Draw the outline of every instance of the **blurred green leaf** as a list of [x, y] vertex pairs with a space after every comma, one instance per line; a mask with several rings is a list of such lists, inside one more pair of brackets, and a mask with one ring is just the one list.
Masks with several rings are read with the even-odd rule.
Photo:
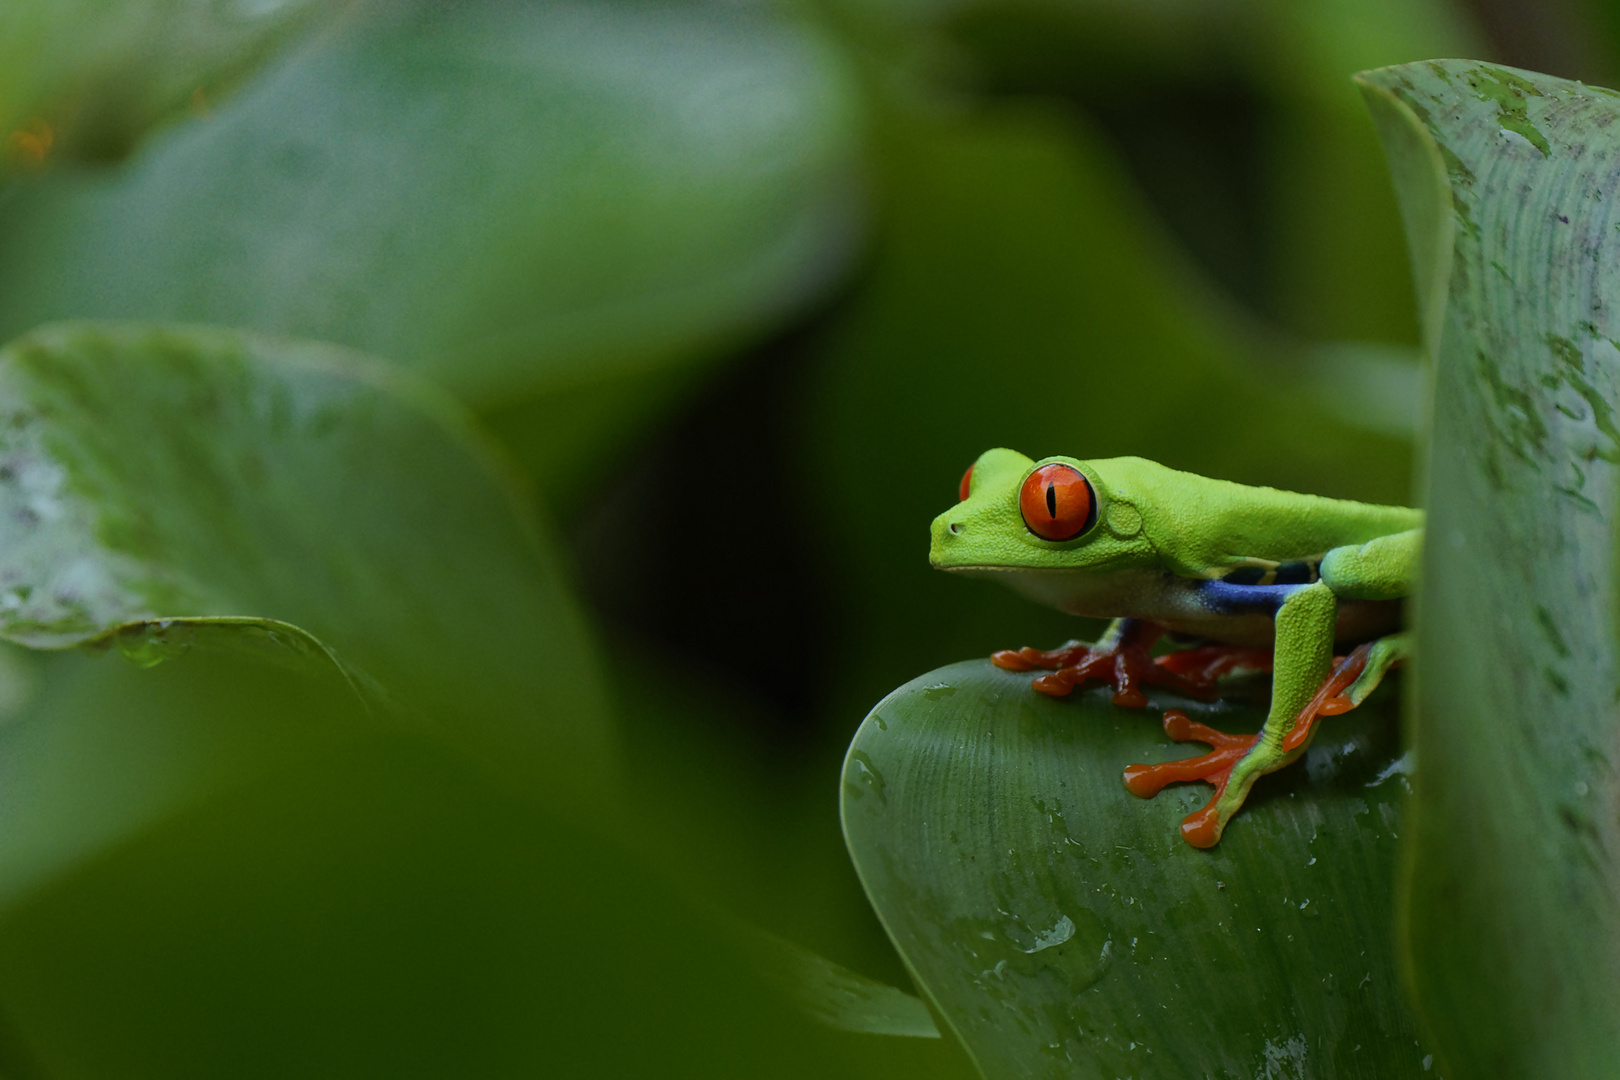
[[162, 663], [139, 626], [112, 635], [122, 647], [26, 656], [7, 666], [25, 665], [25, 693], [5, 712], [0, 742], [0, 911], [67, 871], [192, 806], [248, 780], [297, 766], [312, 754], [327, 753], [382, 730], [392, 718], [381, 718], [353, 693], [348, 673], [315, 650], [296, 631], [199, 621], [168, 626]]
[[10, 0], [0, 8], [0, 134], [12, 133], [0, 166], [37, 166], [64, 157], [109, 158], [123, 153], [153, 124], [185, 108], [207, 109], [211, 100], [311, 24], [334, 17], [352, 5], [352, 0]]
[[763, 931], [755, 931], [749, 938], [763, 969], [789, 999], [815, 1020], [833, 1028], [871, 1034], [919, 1038], [940, 1038], [940, 1033], [922, 1000], [895, 988], [865, 977], [796, 944]]
[[808, 27], [767, 9], [687, 3], [385, 3], [378, 0], [264, 73], [209, 116], [168, 131], [111, 174], [58, 169], [28, 183], [0, 210], [0, 335], [13, 335], [49, 319], [114, 317], [223, 323], [350, 344], [418, 368], [467, 398], [489, 403], [685, 360], [755, 332], [803, 302], [839, 268], [852, 245], [855, 197], [855, 92], [839, 55]]
[[[43, 329], [0, 352], [0, 518], [12, 523], [0, 572], [11, 600], [0, 628], [35, 645], [84, 644], [82, 650], [22, 658], [0, 720], [0, 1072], [94, 1076], [481, 1075], [866, 1076], [857, 1037], [814, 1027], [734, 925], [689, 900], [604, 832], [604, 729], [590, 655], [546, 553], [485, 448], [454, 405], [399, 370], [342, 350], [199, 328], [77, 324]], [[156, 619], [160, 611], [224, 609], [294, 614], [324, 638], [264, 618]], [[488, 768], [503, 753], [524, 784]]]
[[1445, 0], [1192, 0], [955, 0], [940, 6], [950, 42], [969, 59], [937, 66], [995, 94], [1060, 95], [1103, 124], [1128, 156], [1135, 181], [1231, 295], [1245, 299], [1281, 327], [1316, 338], [1404, 342], [1414, 338], [1412, 292], [1400, 266], [1400, 225], [1373, 131], [1349, 79], [1359, 69], [1441, 55], [1476, 54], [1485, 46], [1469, 12]]
[[[383, 686], [394, 701], [530, 783], [541, 773], [551, 789], [600, 802], [614, 772], [604, 699], [580, 618], [558, 575], [552, 550], [484, 440], [446, 397], [388, 365], [340, 349], [210, 329], [114, 324], [73, 324], [42, 329], [0, 350], [0, 636], [40, 648], [86, 643], [126, 623], [187, 616], [248, 615], [300, 626]], [[168, 630], [147, 627], [160, 654]]]
[[[862, 895], [841, 836], [826, 773], [807, 775], [806, 755], [791, 747], [770, 747], [767, 732], [783, 722], [694, 665], [676, 665], [645, 641], [620, 633], [614, 643], [635, 656], [634, 675], [612, 682], [623, 733], [627, 800], [631, 805], [626, 836], [649, 871], [709, 907], [737, 917], [742, 945], [777, 993], [819, 1022], [827, 1036], [847, 1046], [859, 1067], [846, 1074], [897, 1080], [977, 1080], [977, 1073], [956, 1039], [872, 1034], [872, 1027], [904, 1024], [916, 1033], [933, 1022], [918, 999], [895, 988], [908, 982], [905, 970]], [[831, 850], [821, 843], [823, 833], [831, 831]], [[859, 903], [844, 903], [846, 886]]]
[[1113, 707], [1105, 688], [1058, 701], [1031, 691], [1030, 680], [973, 660], [931, 672], [898, 689], [875, 708], [856, 735], [844, 768], [843, 819], [850, 850], [867, 891], [919, 984], [969, 1048], [986, 1076], [1240, 1076], [1383, 1077], [1420, 1074], [1426, 1057], [1402, 1000], [1393, 948], [1390, 904], [1407, 764], [1398, 755], [1395, 695], [1383, 695], [1324, 729], [1300, 765], [1264, 779], [1214, 851], [1193, 850], [1180, 838], [1179, 820], [1210, 797], [1206, 785], [1175, 787], [1146, 802], [1127, 794], [1120, 777], [1126, 765], [1190, 756], [1163, 736], [1155, 720], [1165, 706], [1187, 709], [1220, 729], [1257, 730], [1265, 709], [1231, 702], [1212, 709], [1165, 697], [1143, 712]]
[[862, 894], [838, 829], [835, 805], [820, 758], [772, 738], [787, 722], [696, 665], [672, 663], [655, 644], [622, 632], [614, 635], [615, 648], [635, 657], [634, 676], [613, 680], [612, 689], [623, 736], [628, 814], [627, 838], [650, 869], [707, 905], [761, 929], [742, 938], [760, 969], [788, 1000], [842, 1034], [867, 1072], [891, 1080], [976, 1080], [978, 1074], [955, 1038], [898, 1037], [870, 1033], [870, 1028], [903, 1026], [919, 1035], [934, 1023], [919, 1000], [895, 987], [909, 984], [905, 969]]
[[683, 898], [612, 842], [497, 786], [430, 737], [370, 721], [341, 682], [239, 646], [241, 632], [145, 669], [112, 656], [51, 655], [36, 698], [0, 728], [0, 907], [0, 1067], [7, 1075], [100, 1077], [509, 1076], [827, 1077], [865, 1075], [850, 1044], [800, 1018], [723, 921]]
[[1402, 271], [1400, 222], [1384, 174], [1376, 137], [1350, 80], [1357, 70], [1436, 56], [1478, 54], [1487, 47], [1467, 8], [1442, 0], [1331, 0], [1305, 5], [1286, 0], [1256, 0], [1253, 23], [1257, 45], [1252, 67], [1269, 103], [1260, 176], [1273, 310], [1281, 324], [1314, 337], [1410, 342], [1416, 335], [1411, 285]]
[[1429, 520], [1418, 621], [1421, 659], [1412, 732], [1422, 758], [1403, 900], [1405, 944], [1421, 1011], [1455, 1077], [1609, 1077], [1620, 1065], [1620, 885], [1616, 771], [1615, 636], [1611, 612], [1619, 386], [1620, 220], [1613, 195], [1620, 182], [1620, 104], [1613, 91], [1471, 61], [1447, 60], [1364, 73], [1363, 89], [1394, 159], [1419, 281], [1433, 281], [1427, 297], [1437, 363], [1427, 497]]

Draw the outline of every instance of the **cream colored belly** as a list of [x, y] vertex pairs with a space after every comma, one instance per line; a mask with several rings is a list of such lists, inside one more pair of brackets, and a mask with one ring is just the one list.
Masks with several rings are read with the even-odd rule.
[[[1000, 580], [1029, 598], [1074, 615], [1104, 618], [1129, 617], [1149, 621], [1179, 633], [1245, 647], [1272, 648], [1274, 641], [1274, 618], [1266, 612], [1230, 614], [1210, 610], [1198, 597], [1199, 581], [1154, 571], [1113, 572], [1099, 575], [1073, 571], [1009, 570], [974, 568], [958, 572]], [[1401, 629], [1402, 601], [1339, 601], [1335, 642], [1360, 643]]]

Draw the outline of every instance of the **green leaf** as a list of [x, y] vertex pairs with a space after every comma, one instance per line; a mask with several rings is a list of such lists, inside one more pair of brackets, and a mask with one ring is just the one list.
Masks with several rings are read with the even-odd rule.
[[349, 0], [230, 0], [218, 4], [201, 0], [10, 0], [0, 8], [0, 134], [14, 133], [0, 165], [36, 166], [64, 157], [108, 158], [125, 152], [148, 127], [183, 108], [206, 109], [210, 101], [306, 27], [352, 6]]
[[0, 1068], [7, 1076], [143, 1077], [748, 1076], [865, 1076], [843, 1036], [814, 1026], [764, 977], [725, 921], [690, 901], [612, 841], [499, 784], [422, 733], [370, 721], [341, 682], [310, 665], [239, 647], [244, 633], [215, 628], [221, 648], [195, 647], [147, 669], [110, 656], [48, 655], [36, 699], [0, 727], [0, 1009]]
[[756, 331], [804, 301], [839, 268], [851, 245], [856, 111], [851, 77], [838, 54], [806, 27], [767, 10], [684, 3], [392, 3], [376, 0], [264, 73], [208, 117], [167, 131], [112, 174], [57, 169], [13, 193], [0, 220], [0, 337], [58, 318], [130, 318], [222, 323], [352, 345], [415, 367], [467, 398], [487, 403], [682, 361]]
[[1609, 1077], [1620, 1068], [1620, 882], [1615, 751], [1620, 725], [1614, 706], [1616, 644], [1610, 611], [1620, 377], [1620, 220], [1613, 195], [1620, 178], [1620, 102], [1611, 90], [1470, 61], [1447, 60], [1368, 72], [1359, 77], [1395, 163], [1419, 281], [1429, 281], [1426, 316], [1436, 361], [1433, 429], [1425, 502], [1429, 515], [1418, 623], [1420, 656], [1412, 729], [1422, 761], [1403, 893], [1405, 946], [1419, 1006], [1454, 1077]]
[[895, 988], [862, 976], [811, 951], [767, 932], [755, 930], [747, 938], [768, 977], [810, 1017], [827, 1026], [853, 1032], [919, 1038], [940, 1038], [940, 1033], [922, 1000]]
[[7, 647], [8, 668], [27, 671], [20, 700], [8, 710], [0, 737], [0, 911], [65, 873], [225, 790], [330, 753], [398, 723], [355, 693], [355, 674], [305, 633], [284, 624], [255, 620], [201, 619], [122, 627], [97, 640], [82, 653], [28, 654], [19, 661]]
[[[489, 448], [454, 405], [433, 389], [380, 362], [331, 347], [197, 328], [88, 323], [43, 328], [0, 351], [0, 637], [39, 648], [89, 643], [130, 623], [198, 616], [248, 616], [294, 624], [384, 688], [389, 698], [496, 765], [529, 779], [543, 772], [549, 790], [585, 796], [612, 776], [605, 705], [579, 615], [560, 581], [552, 549]], [[145, 629], [158, 640], [167, 633], [160, 624]]]
[[1179, 821], [1211, 794], [1204, 784], [1173, 788], [1146, 802], [1127, 794], [1120, 777], [1126, 765], [1189, 756], [1160, 733], [1157, 710], [1179, 706], [1224, 729], [1255, 730], [1264, 709], [1230, 702], [1211, 709], [1164, 697], [1145, 712], [1113, 707], [1106, 688], [1055, 700], [1032, 691], [1029, 679], [973, 660], [941, 669], [901, 687], [876, 707], [857, 733], [845, 765], [842, 808], [848, 845], [868, 894], [917, 981], [990, 1078], [1041, 1076], [1225, 1076], [1386, 1077], [1421, 1073], [1426, 1058], [1402, 1001], [1393, 950], [1390, 903], [1407, 763], [1398, 753], [1394, 695], [1384, 694], [1325, 726], [1300, 765], [1264, 779], [1213, 851], [1191, 849], [1179, 836]]
[[[0, 1072], [93, 1077], [563, 1075], [872, 1076], [848, 1035], [814, 1026], [774, 984], [724, 919], [695, 904], [612, 837], [604, 725], [592, 658], [544, 543], [466, 418], [437, 392], [394, 368], [336, 348], [181, 327], [81, 325], [46, 328], [0, 351], [0, 517], [6, 525], [0, 636], [81, 649], [26, 653], [0, 729]], [[167, 612], [268, 611], [268, 617], [162, 618]]]

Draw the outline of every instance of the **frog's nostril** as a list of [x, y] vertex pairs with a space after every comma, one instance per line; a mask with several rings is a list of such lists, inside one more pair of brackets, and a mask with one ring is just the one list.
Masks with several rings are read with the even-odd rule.
[[951, 522], [948, 526], [948, 531], [954, 535], [958, 535], [965, 531], [965, 526], [960, 522]]

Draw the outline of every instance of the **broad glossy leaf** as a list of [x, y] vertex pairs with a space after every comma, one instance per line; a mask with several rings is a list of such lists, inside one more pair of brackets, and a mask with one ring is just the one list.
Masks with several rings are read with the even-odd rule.
[[1610, 606], [1620, 391], [1620, 212], [1620, 98], [1611, 91], [1471, 61], [1447, 60], [1368, 72], [1360, 77], [1391, 156], [1406, 211], [1436, 369], [1426, 505], [1430, 514], [1419, 607], [1420, 655], [1413, 729], [1421, 760], [1405, 891], [1405, 944], [1420, 1006], [1455, 1077], [1610, 1077], [1620, 1068], [1620, 777], [1617, 773], [1616, 650]]
[[381, 686], [396, 704], [439, 728], [480, 756], [531, 780], [538, 769], [554, 792], [588, 793], [611, 776], [604, 704], [580, 618], [559, 578], [553, 554], [500, 464], [462, 414], [437, 391], [387, 365], [344, 350], [219, 330], [118, 324], [80, 324], [42, 328], [0, 352], [0, 636], [38, 648], [87, 643], [127, 623], [191, 616], [253, 616], [298, 626]]
[[[1163, 707], [1201, 708], [1161, 697], [1147, 712], [1114, 708], [1096, 688], [1058, 701], [1033, 692], [1029, 679], [971, 660], [917, 678], [878, 704], [857, 733], [843, 772], [843, 817], [849, 847], [868, 894], [918, 982], [991, 1080], [1015, 1077], [1383, 1077], [1420, 1075], [1430, 1063], [1403, 1004], [1392, 943], [1392, 889], [1408, 763], [1399, 756], [1394, 694], [1382, 693], [1355, 712], [1328, 720], [1300, 765], [1263, 779], [1216, 849], [1199, 852], [1180, 839], [1179, 820], [1209, 798], [1207, 785], [1182, 785], [1145, 801], [1127, 794], [1120, 779], [1126, 765], [1190, 756], [1165, 739], [1156, 721]], [[1253, 706], [1227, 703], [1203, 719], [1217, 727], [1253, 731], [1263, 714]]]
[[841, 57], [807, 28], [768, 10], [688, 3], [622, 4], [592, 0], [455, 4], [377, 0], [269, 69], [207, 117], [169, 130], [113, 173], [56, 170], [12, 193], [0, 218], [0, 335], [11, 336], [49, 319], [113, 317], [223, 323], [360, 347], [424, 371], [462, 396], [488, 402], [673, 362], [757, 329], [802, 301], [840, 265], [852, 235], [854, 91]]

